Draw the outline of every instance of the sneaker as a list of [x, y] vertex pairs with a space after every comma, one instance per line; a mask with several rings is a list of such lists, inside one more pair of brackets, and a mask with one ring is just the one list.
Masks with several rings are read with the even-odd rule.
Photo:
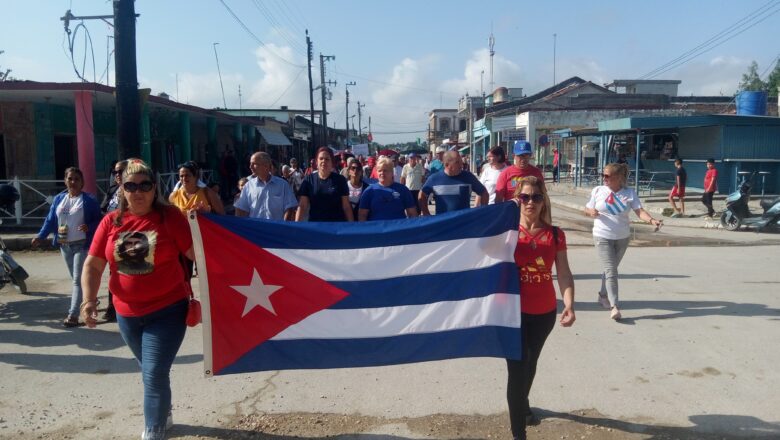
[[611, 305], [607, 296], [599, 295], [598, 301], [601, 306], [605, 309], [611, 309]]
[[72, 315], [68, 315], [63, 321], [63, 325], [66, 327], [70, 328], [79, 326], [79, 321], [77, 316]]
[[622, 317], [620, 312], [617, 306], [613, 307], [612, 308], [610, 318], [616, 321], [619, 321], [621, 318]]

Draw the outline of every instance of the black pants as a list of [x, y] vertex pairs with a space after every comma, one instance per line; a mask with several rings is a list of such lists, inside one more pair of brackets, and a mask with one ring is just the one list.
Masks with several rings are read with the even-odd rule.
[[507, 359], [508, 376], [507, 395], [511, 428], [514, 439], [526, 439], [526, 415], [530, 413], [530, 407], [528, 397], [535, 376], [538, 360], [545, 342], [554, 327], [556, 319], [556, 310], [545, 314], [538, 315], [522, 313], [522, 360], [518, 361]]
[[715, 214], [712, 201], [713, 201], [714, 192], [705, 192], [702, 196], [702, 202], [705, 206], [707, 209], [708, 213], [707, 215], [711, 217]]
[[560, 170], [559, 166], [554, 166], [552, 170], [553, 174], [553, 182], [559, 182], [560, 178], [559, 177], [559, 172]]

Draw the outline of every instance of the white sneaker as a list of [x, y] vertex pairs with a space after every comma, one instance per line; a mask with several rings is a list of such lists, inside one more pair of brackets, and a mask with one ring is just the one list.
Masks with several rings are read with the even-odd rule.
[[168, 416], [166, 420], [165, 430], [167, 431], [171, 429], [173, 425], [172, 412], [169, 412]]
[[605, 296], [599, 295], [598, 301], [601, 306], [605, 309], [611, 309], [611, 305], [607, 296]]
[[619, 321], [621, 318], [622, 317], [620, 312], [617, 306], [613, 307], [612, 308], [610, 318], [616, 321]]

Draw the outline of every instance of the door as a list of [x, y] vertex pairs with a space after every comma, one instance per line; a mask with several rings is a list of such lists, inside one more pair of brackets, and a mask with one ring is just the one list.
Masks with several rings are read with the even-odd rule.
[[77, 160], [76, 141], [75, 143], [76, 137], [72, 135], [54, 135], [54, 142], [55, 164], [55, 179], [64, 179], [64, 171], [69, 167], [78, 166]]

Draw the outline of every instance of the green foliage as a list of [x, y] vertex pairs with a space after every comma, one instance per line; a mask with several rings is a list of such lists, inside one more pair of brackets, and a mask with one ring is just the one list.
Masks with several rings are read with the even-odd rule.
[[767, 84], [763, 81], [761, 79], [758, 72], [758, 65], [756, 61], [753, 61], [748, 68], [748, 71], [742, 75], [742, 79], [740, 82], [738, 90], [741, 91], [767, 91]]
[[774, 69], [770, 74], [766, 82], [767, 88], [770, 96], [777, 97], [778, 95], [778, 87], [780, 87], [780, 60], [778, 60], [775, 65]]

